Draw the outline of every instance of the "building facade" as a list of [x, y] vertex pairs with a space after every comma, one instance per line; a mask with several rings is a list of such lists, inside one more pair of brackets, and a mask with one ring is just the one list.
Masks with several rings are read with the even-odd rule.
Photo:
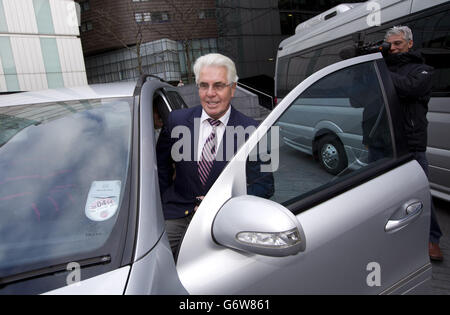
[[[181, 79], [192, 82], [192, 64], [198, 56], [204, 53], [217, 51], [217, 26], [215, 14], [215, 0], [196, 0], [192, 1], [178, 0], [77, 0], [81, 9], [81, 23], [80, 30], [89, 83], [111, 82], [111, 80], [134, 80], [144, 73], [157, 75], [168, 81], [177, 81]], [[119, 73], [113, 74], [114, 70]]]
[[52, 88], [77, 86], [87, 84], [87, 80], [81, 44], [79, 37], [79, 33], [76, 6], [74, 0], [0, 0], [0, 92], [11, 92], [37, 90]]
[[355, 2], [355, 0], [76, 0], [81, 6], [81, 25], [80, 29], [89, 83], [110, 82], [116, 80], [136, 80], [141, 73], [153, 74], [170, 81], [192, 81], [192, 65], [196, 58], [203, 54], [211, 52], [220, 52], [232, 58], [236, 63], [239, 76], [242, 82], [272, 95], [276, 56], [279, 43], [285, 38], [293, 34], [298, 24], [334, 6], [344, 2]]
[[239, 77], [241, 82], [270, 94], [273, 89], [273, 79], [275, 68], [276, 55], [279, 44], [283, 38], [280, 29], [280, 19], [278, 7], [278, 0], [217, 0], [216, 2], [218, 23], [219, 27], [219, 51], [224, 54], [232, 58], [236, 63]]
[[88, 56], [129, 46], [133, 46], [138, 42], [144, 43], [166, 38], [178, 41], [217, 37], [217, 25], [215, 17], [215, 0], [209, 0], [130, 0], [75, 0], [79, 3], [81, 10], [81, 36], [84, 53]]

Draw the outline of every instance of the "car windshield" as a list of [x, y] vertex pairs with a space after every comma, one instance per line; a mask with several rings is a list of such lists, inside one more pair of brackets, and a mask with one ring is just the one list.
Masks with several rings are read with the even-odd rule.
[[114, 98], [5, 107], [0, 107], [0, 278], [37, 267], [42, 268], [61, 259], [88, 254], [92, 257], [97, 254], [106, 255], [104, 247], [100, 254], [95, 251], [105, 246], [118, 220], [129, 170], [133, 98]]

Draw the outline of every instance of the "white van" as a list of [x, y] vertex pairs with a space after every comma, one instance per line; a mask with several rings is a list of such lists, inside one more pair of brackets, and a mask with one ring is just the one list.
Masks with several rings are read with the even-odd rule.
[[[407, 25], [412, 29], [414, 37], [414, 48], [421, 51], [427, 63], [435, 68], [432, 97], [429, 103], [429, 112], [427, 116], [429, 122], [427, 153], [430, 171], [429, 178], [432, 195], [443, 199], [450, 200], [450, 125], [450, 0], [378, 0], [361, 3], [341, 4], [297, 26], [295, 34], [280, 43], [277, 56], [275, 80], [275, 95], [278, 102], [291, 90], [311, 74], [342, 59], [339, 54], [341, 50], [357, 43], [373, 43], [382, 40], [387, 30], [394, 25]], [[309, 144], [299, 147], [297, 143], [292, 143], [292, 139], [286, 138], [286, 143], [303, 152], [311, 154], [326, 166], [319, 152], [325, 152], [327, 157], [341, 158], [340, 162], [330, 160], [333, 164], [341, 163], [338, 170], [343, 169], [342, 159], [350, 169], [364, 160], [350, 156], [356, 149], [346, 144], [342, 135], [330, 129], [317, 126], [310, 126], [314, 132], [310, 132]], [[344, 130], [346, 126], [341, 126], [335, 121], [329, 121], [327, 125], [334, 125], [334, 130]], [[335, 142], [324, 143], [324, 136]], [[362, 136], [360, 131], [355, 131], [352, 136]]]

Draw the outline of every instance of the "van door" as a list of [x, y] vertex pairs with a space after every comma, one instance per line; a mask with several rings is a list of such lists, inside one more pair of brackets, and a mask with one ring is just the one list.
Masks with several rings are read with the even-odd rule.
[[[180, 249], [177, 268], [181, 282], [190, 294], [363, 294], [406, 293], [419, 288], [432, 276], [427, 249], [430, 213], [430, 194], [426, 177], [418, 163], [409, 156], [402, 142], [402, 130], [394, 123], [400, 119], [396, 104], [396, 96], [381, 54], [373, 54], [343, 61], [320, 70], [299, 84], [272, 112], [260, 125], [229, 163], [208, 193], [196, 213], [186, 233]], [[321, 98], [326, 104], [329, 90], [335, 90], [349, 105], [347, 111], [360, 111], [360, 116], [349, 115], [348, 127], [352, 134], [352, 145], [366, 148], [365, 165], [358, 169], [348, 168], [334, 176], [321, 169], [313, 158], [286, 145], [281, 139], [277, 122], [289, 115], [291, 124], [296, 124], [295, 116], [309, 100]], [[260, 176], [273, 180], [274, 189], [269, 200], [248, 195], [247, 190], [256, 183], [247, 176], [255, 170], [255, 165], [259, 166]]]

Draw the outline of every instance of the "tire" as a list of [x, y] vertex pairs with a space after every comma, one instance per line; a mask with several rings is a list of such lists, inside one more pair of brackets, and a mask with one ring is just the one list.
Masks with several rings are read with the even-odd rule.
[[344, 147], [340, 140], [336, 136], [330, 135], [326, 135], [319, 139], [317, 152], [319, 161], [321, 165], [327, 172], [331, 174], [336, 175], [342, 172], [348, 165], [348, 161]]

